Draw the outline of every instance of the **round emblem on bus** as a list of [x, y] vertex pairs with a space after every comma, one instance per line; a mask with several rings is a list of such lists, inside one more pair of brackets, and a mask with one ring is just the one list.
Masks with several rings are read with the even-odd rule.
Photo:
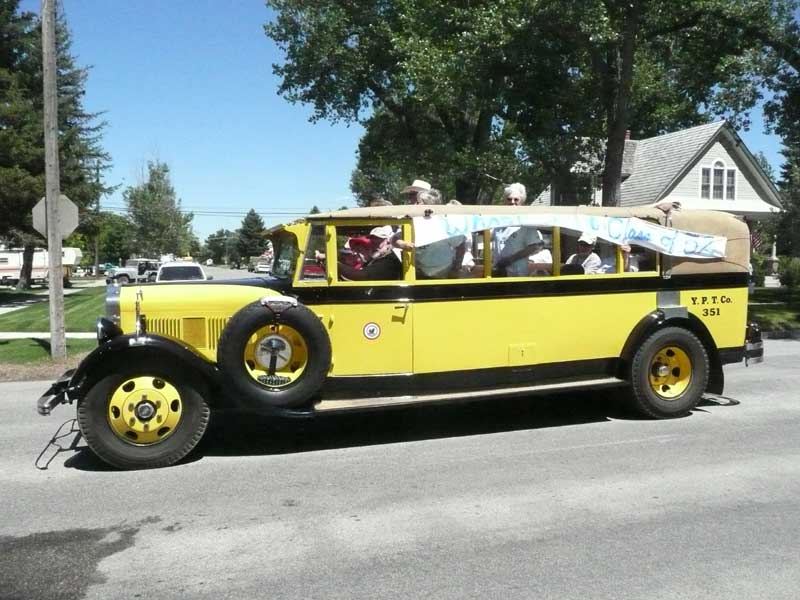
[[375, 340], [380, 336], [381, 332], [380, 326], [377, 323], [371, 322], [365, 325], [363, 329], [363, 333], [366, 338], [370, 340]]

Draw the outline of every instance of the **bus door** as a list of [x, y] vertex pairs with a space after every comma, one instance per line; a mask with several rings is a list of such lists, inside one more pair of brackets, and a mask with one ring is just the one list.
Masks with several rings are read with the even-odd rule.
[[316, 300], [310, 299], [308, 303], [324, 324], [332, 341], [333, 352], [331, 376], [344, 376], [412, 373], [413, 307], [404, 294], [406, 288], [402, 255], [391, 248], [392, 238], [385, 238], [385, 242], [377, 242], [370, 233], [391, 234], [395, 239], [403, 237], [403, 228], [380, 222], [348, 221], [346, 225], [336, 226], [312, 225], [305, 248], [299, 259], [302, 269], [296, 279], [296, 288], [316, 286]]

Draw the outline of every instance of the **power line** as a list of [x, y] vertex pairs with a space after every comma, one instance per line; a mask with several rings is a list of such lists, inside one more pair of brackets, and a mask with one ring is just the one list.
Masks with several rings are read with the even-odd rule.
[[[199, 216], [220, 216], [243, 217], [247, 215], [250, 209], [244, 210], [222, 210], [192, 209], [182, 208], [178, 211], [184, 214], [191, 214]], [[292, 211], [271, 210], [267, 211], [257, 211], [258, 216], [303, 216], [311, 213], [303, 210]], [[129, 213], [132, 211], [126, 206], [112, 205], [104, 204], [100, 209], [114, 212]], [[338, 209], [330, 208], [321, 212], [333, 211]]]

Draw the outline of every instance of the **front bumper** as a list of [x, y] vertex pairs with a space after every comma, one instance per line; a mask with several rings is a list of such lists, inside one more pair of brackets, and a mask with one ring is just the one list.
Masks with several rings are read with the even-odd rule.
[[67, 371], [55, 382], [51, 386], [37, 401], [37, 410], [40, 415], [49, 415], [55, 406], [72, 402], [69, 393], [71, 390], [70, 383], [75, 370], [71, 369]]
[[763, 342], [761, 335], [761, 330], [759, 325], [755, 323], [749, 323], [747, 329], [745, 344], [745, 364], [748, 365], [751, 363], [755, 364], [763, 362], [764, 358]]

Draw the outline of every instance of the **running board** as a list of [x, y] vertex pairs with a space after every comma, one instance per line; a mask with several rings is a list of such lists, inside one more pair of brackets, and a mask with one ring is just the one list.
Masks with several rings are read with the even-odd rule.
[[526, 394], [539, 394], [577, 389], [594, 389], [608, 387], [614, 387], [627, 385], [628, 381], [612, 377], [585, 380], [483, 390], [433, 394], [394, 396], [371, 398], [324, 400], [313, 406], [313, 412], [327, 412], [409, 405], [421, 403], [432, 403]]

